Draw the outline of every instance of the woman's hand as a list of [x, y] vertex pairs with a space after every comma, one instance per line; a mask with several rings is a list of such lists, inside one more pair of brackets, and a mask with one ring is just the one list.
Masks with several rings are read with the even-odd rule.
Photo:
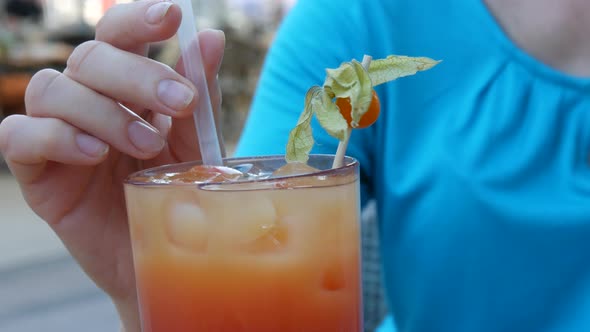
[[[49, 224], [89, 276], [113, 299], [128, 332], [139, 331], [139, 325], [133, 265], [122, 182], [127, 175], [142, 168], [164, 164], [199, 159], [198, 146], [191, 111], [200, 96], [189, 81], [167, 66], [147, 58], [148, 44], [173, 37], [182, 19], [179, 7], [167, 1], [147, 0], [116, 6], [109, 10], [96, 27], [96, 40], [84, 43], [74, 50], [63, 73], [48, 69], [40, 71], [32, 78], [26, 93], [26, 115], [9, 116], [0, 125], [0, 150], [18, 181], [24, 196], [32, 209]], [[217, 75], [224, 49], [224, 33], [211, 30], [200, 32], [200, 43], [213, 106], [218, 112], [220, 103]]]

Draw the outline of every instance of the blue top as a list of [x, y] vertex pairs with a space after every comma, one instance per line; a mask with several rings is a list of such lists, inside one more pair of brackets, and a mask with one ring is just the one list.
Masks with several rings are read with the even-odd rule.
[[[377, 198], [380, 221], [382, 252], [389, 303], [399, 332], [590, 331], [590, 80], [569, 76], [550, 68], [522, 51], [507, 37], [484, 4], [477, 0], [299, 0], [280, 30], [268, 57], [238, 154], [283, 153], [289, 130], [295, 125], [308, 87], [324, 83], [325, 68], [335, 68], [342, 62], [368, 54], [378, 59], [389, 54], [433, 57], [444, 61], [432, 70], [377, 87], [383, 111], [375, 126], [354, 132], [348, 152], [362, 163], [363, 199]], [[337, 142], [316, 126], [314, 132], [317, 142], [314, 152], [335, 153]]]

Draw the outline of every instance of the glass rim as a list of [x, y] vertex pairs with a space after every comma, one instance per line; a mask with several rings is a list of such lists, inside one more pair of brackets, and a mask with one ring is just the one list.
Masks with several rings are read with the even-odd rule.
[[[355, 158], [348, 156], [344, 156], [344, 161], [343, 166], [336, 168], [332, 168], [321, 170], [316, 172], [293, 175], [275, 177], [260, 179], [252, 179], [224, 182], [166, 183], [158, 183], [139, 181], [133, 179], [141, 176], [146, 173], [168, 168], [176, 167], [201, 165], [203, 161], [199, 160], [161, 165], [137, 171], [130, 174], [124, 179], [123, 184], [126, 185], [140, 187], [163, 187], [167, 186], [190, 187], [198, 186], [199, 187], [213, 185], [227, 185], [244, 184], [256, 182], [259, 183], [270, 182], [278, 180], [293, 179], [303, 178], [311, 176], [317, 176], [338, 175], [338, 173], [345, 173], [359, 166], [359, 161]], [[227, 166], [227, 162], [244, 162], [248, 161], [253, 162], [259, 160], [280, 159], [285, 160], [285, 155], [260, 155], [262, 156], [242, 157], [229, 157], [223, 158], [224, 166]], [[335, 154], [310, 154], [309, 158], [319, 157], [328, 158], [330, 157], [334, 158]]]

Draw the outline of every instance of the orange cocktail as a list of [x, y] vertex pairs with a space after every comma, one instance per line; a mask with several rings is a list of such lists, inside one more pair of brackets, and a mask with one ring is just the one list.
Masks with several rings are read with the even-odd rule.
[[125, 187], [133, 247], [143, 332], [201, 332], [279, 331], [358, 332], [362, 330], [360, 263], [359, 183], [357, 162], [347, 157], [344, 167], [331, 171], [332, 156], [311, 156], [309, 164], [321, 171], [317, 173], [274, 178], [267, 176], [285, 163], [282, 157], [226, 160], [227, 164], [250, 174], [231, 181], [211, 183], [197, 181], [199, 176], [185, 172], [195, 164], [180, 164], [142, 172], [129, 177]]

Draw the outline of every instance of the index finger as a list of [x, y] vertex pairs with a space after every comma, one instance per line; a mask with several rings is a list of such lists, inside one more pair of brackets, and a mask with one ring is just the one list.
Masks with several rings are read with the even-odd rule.
[[117, 48], [138, 54], [146, 55], [149, 43], [161, 41], [168, 39], [174, 35], [178, 29], [182, 15], [180, 8], [171, 1], [157, 0], [144, 0], [135, 2], [117, 5], [110, 8], [96, 26], [96, 40], [102, 41], [112, 45]]

